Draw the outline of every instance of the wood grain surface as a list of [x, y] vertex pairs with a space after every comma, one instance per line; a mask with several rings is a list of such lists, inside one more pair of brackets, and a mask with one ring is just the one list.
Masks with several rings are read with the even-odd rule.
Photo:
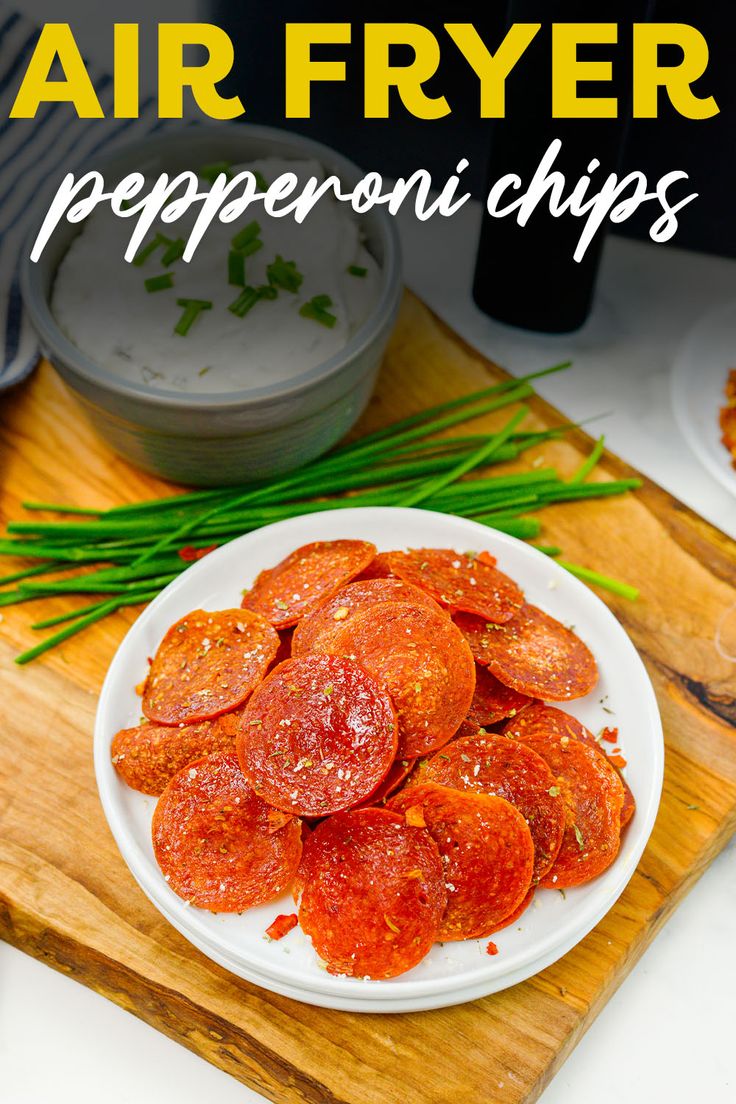
[[[5, 608], [0, 626], [0, 699], [3, 709], [0, 751], [0, 936], [94, 989], [276, 1102], [327, 1104], [514, 1104], [535, 1099], [676, 906], [736, 828], [736, 668], [715, 650], [714, 635], [721, 612], [736, 601], [736, 545], [650, 481], [641, 491], [624, 498], [558, 505], [543, 512], [545, 542], [561, 544], [568, 558], [638, 585], [642, 596], [635, 604], [603, 594], [639, 648], [655, 686], [666, 733], [665, 792], [653, 836], [632, 881], [615, 907], [586, 939], [560, 961], [521, 986], [462, 1007], [415, 1014], [379, 1016], [323, 1011], [270, 994], [230, 976], [191, 947], [157, 912], [138, 889], [114, 846], [97, 797], [92, 765], [92, 734], [96, 697], [109, 661], [137, 610], [123, 611], [24, 669], [13, 665], [13, 656], [35, 638], [29, 627], [38, 604]], [[57, 377], [45, 364], [31, 381], [1, 401], [1, 521], [22, 517], [21, 499], [32, 498], [103, 507], [165, 493], [167, 486], [130, 468], [97, 441]], [[368, 429], [501, 378], [503, 373], [464, 344], [415, 299], [407, 297], [376, 394], [360, 428]], [[577, 431], [563, 442], [546, 443], [535, 454], [569, 474], [591, 446], [589, 438]], [[535, 399], [531, 421], [546, 427], [566, 421], [555, 409]], [[608, 454], [596, 479], [617, 477], [632, 470]], [[44, 615], [63, 611], [69, 599], [44, 600]], [[509, 416], [506, 410], [477, 426], [488, 429]]]

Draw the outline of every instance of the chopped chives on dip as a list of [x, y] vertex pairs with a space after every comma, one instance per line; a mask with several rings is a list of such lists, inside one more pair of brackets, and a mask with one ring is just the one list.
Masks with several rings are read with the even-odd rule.
[[219, 175], [224, 174], [228, 180], [232, 179], [233, 175], [231, 162], [221, 161], [202, 166], [198, 171], [198, 176], [213, 185]]
[[151, 293], [172, 288], [174, 285], [174, 274], [171, 272], [167, 272], [145, 279], [144, 283], [147, 292]]
[[277, 254], [276, 259], [267, 266], [267, 275], [270, 285], [294, 293], [298, 291], [304, 278], [297, 268], [295, 261], [285, 261], [283, 257]]
[[260, 224], [254, 219], [234, 235], [231, 241], [232, 247], [237, 250], [242, 250], [251, 242], [259, 237], [261, 230]]
[[162, 266], [167, 267], [182, 258], [187, 244], [183, 238], [179, 238], [172, 240], [166, 249], [161, 259]]
[[156, 233], [153, 238], [140, 249], [133, 259], [133, 265], [140, 267], [157, 249], [164, 245], [170, 246], [173, 242], [164, 235], [160, 233]]
[[250, 286], [245, 286], [239, 296], [228, 306], [228, 310], [238, 317], [242, 318], [254, 307], [261, 297], [257, 289]]
[[245, 255], [242, 251], [234, 250], [230, 250], [228, 257], [228, 283], [233, 286], [245, 287]]
[[202, 312], [208, 310], [212, 309], [213, 304], [209, 300], [177, 298], [177, 304], [184, 309], [181, 317], [174, 328], [174, 332], [182, 336], [186, 336], [192, 325]]
[[300, 316], [317, 322], [330, 329], [334, 327], [337, 321], [337, 317], [326, 309], [332, 305], [332, 300], [329, 295], [321, 294], [314, 297], [300, 307], [299, 312]]
[[347, 269], [348, 274], [360, 278], [366, 278], [368, 271], [366, 267], [355, 264], [350, 264]]

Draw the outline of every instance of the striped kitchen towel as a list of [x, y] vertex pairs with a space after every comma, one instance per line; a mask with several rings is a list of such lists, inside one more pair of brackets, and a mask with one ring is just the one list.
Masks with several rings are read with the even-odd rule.
[[79, 120], [70, 104], [51, 104], [40, 107], [34, 120], [10, 120], [8, 116], [38, 37], [39, 29], [32, 21], [0, 5], [0, 325], [3, 338], [2, 359], [0, 363], [0, 392], [17, 383], [31, 373], [39, 359], [38, 343], [24, 312], [18, 284], [18, 261], [26, 238], [40, 215], [32, 201], [37, 195], [59, 182], [67, 172], [72, 171], [115, 143], [137, 138], [158, 125], [154, 100], [142, 102], [139, 119], [112, 120], [113, 83], [110, 75], [90, 64], [88, 70], [106, 117], [102, 120]]

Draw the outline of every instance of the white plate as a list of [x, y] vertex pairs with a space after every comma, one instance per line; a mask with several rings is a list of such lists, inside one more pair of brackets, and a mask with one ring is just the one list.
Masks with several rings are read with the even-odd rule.
[[[663, 739], [655, 696], [638, 654], [612, 613], [587, 587], [531, 546], [467, 520], [420, 510], [366, 507], [302, 516], [261, 529], [222, 547], [188, 569], [147, 608], [127, 634], [111, 664], [100, 697], [95, 730], [95, 766], [102, 804], [120, 851], [141, 888], [173, 925], [202, 951], [233, 972], [264, 987], [307, 1002], [335, 1008], [381, 1012], [418, 1010], [460, 1003], [513, 985], [553, 962], [585, 936], [614, 903], [632, 875], [653, 826], [660, 797], [663, 768]], [[133, 792], [119, 779], [110, 761], [110, 743], [116, 730], [139, 722], [140, 701], [133, 690], [146, 673], [146, 657], [153, 654], [168, 626], [194, 608], [216, 609], [239, 606], [241, 591], [263, 567], [271, 566], [302, 543], [341, 537], [370, 539], [382, 550], [399, 547], [453, 547], [459, 551], [488, 549], [524, 588], [528, 599], [575, 628], [596, 654], [602, 678], [592, 694], [571, 704], [570, 711], [595, 732], [605, 725], [618, 725], [627, 762], [627, 779], [637, 801], [637, 811], [625, 835], [621, 852], [609, 870], [589, 884], [566, 892], [538, 891], [535, 903], [515, 926], [495, 935], [499, 955], [486, 955], [487, 940], [437, 945], [417, 968], [392, 981], [366, 981], [330, 976], [320, 965], [307, 937], [297, 928], [280, 942], [267, 941], [264, 930], [278, 913], [295, 911], [290, 897], [236, 916], [210, 913], [188, 907], [167, 887], [154, 860], [149, 829], [155, 799]]]
[[736, 302], [720, 306], [699, 320], [689, 332], [679, 349], [671, 374], [671, 389], [674, 412], [679, 427], [694, 454], [711, 475], [732, 493], [736, 495], [736, 470], [732, 467], [729, 454], [721, 442], [719, 411], [725, 402], [724, 389], [729, 371], [736, 366]]

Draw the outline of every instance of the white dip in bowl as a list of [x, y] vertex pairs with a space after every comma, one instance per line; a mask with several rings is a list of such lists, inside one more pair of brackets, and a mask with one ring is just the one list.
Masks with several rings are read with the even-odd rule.
[[[162, 263], [166, 247], [159, 247], [139, 265], [125, 262], [123, 256], [132, 230], [131, 221], [100, 209], [88, 218], [59, 265], [50, 304], [57, 324], [69, 340], [100, 367], [122, 379], [158, 390], [204, 393], [245, 391], [293, 379], [341, 350], [371, 314], [381, 293], [381, 270], [363, 243], [359, 219], [348, 205], [327, 194], [313, 208], [300, 225], [290, 214], [277, 219], [266, 214], [260, 202], [254, 203], [240, 221], [226, 224], [214, 219], [206, 231], [191, 262]], [[244, 289], [230, 283], [229, 260], [233, 238], [255, 219], [262, 247], [244, 258], [245, 284], [254, 288], [269, 287], [268, 267], [278, 256], [294, 264], [303, 278], [297, 292], [278, 287], [276, 298], [260, 298], [241, 318], [229, 309]], [[268, 185], [284, 172], [295, 172], [301, 184], [309, 177], [325, 178], [325, 170], [316, 160], [265, 158], [233, 166], [233, 173], [249, 170], [260, 174]], [[187, 239], [200, 208], [196, 207], [174, 223], [155, 223], [146, 240], [160, 233], [171, 239]], [[195, 316], [185, 336], [174, 331], [185, 312], [178, 299], [201, 300], [212, 305]], [[335, 320], [330, 326], [299, 313], [313, 298], [325, 296], [332, 302], [323, 309]], [[174, 286], [148, 292], [145, 281], [171, 272]]]

